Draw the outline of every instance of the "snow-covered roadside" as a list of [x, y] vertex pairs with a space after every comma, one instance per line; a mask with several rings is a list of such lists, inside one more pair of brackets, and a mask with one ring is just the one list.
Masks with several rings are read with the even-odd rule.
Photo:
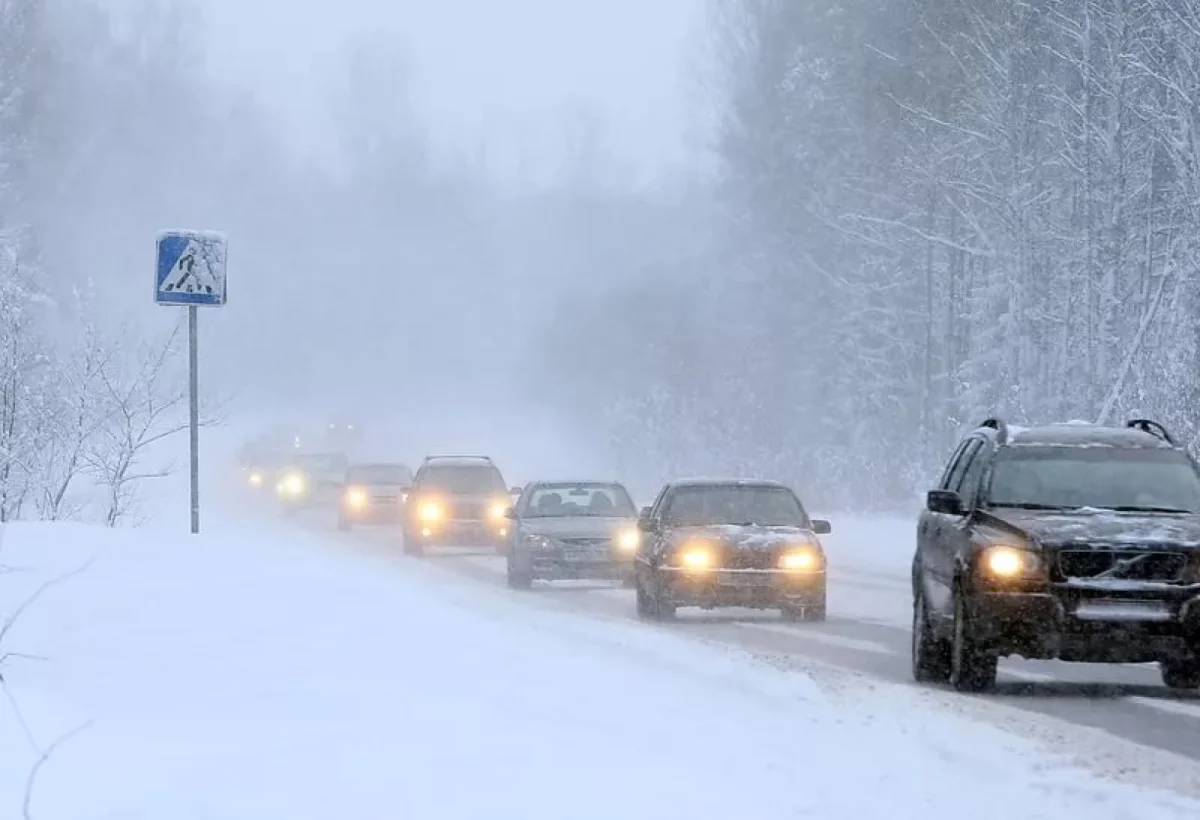
[[[237, 820], [415, 816], [449, 818], [727, 817], [796, 817], [958, 818], [967, 804], [975, 818], [1200, 817], [1200, 803], [1093, 780], [1026, 742], [964, 721], [933, 720], [910, 705], [886, 714], [862, 712], [830, 699], [805, 675], [777, 670], [653, 629], [565, 615], [553, 617], [467, 585], [433, 583], [430, 570], [406, 559], [384, 562], [332, 551], [299, 533], [268, 540], [263, 531], [189, 539], [160, 533], [111, 532], [65, 525], [17, 525], [9, 528], [3, 560], [34, 571], [0, 577], [0, 609], [7, 611], [41, 581], [98, 557], [85, 572], [48, 591], [9, 634], [4, 651], [43, 655], [46, 661], [13, 661], [6, 667], [8, 687], [39, 747], [89, 720], [91, 725], [60, 748], [43, 769], [32, 807], [35, 818], [68, 820], [135, 815]], [[0, 717], [0, 817], [16, 812], [33, 753], [8, 703]]]

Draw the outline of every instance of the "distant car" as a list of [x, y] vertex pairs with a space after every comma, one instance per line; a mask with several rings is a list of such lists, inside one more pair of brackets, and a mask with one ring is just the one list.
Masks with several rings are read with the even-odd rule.
[[310, 453], [294, 456], [279, 476], [276, 486], [276, 494], [287, 511], [309, 507], [331, 506], [339, 502], [349, 467], [348, 459], [342, 453]]
[[625, 486], [615, 482], [591, 481], [566, 482], [538, 481], [527, 484], [508, 514], [512, 527], [507, 554], [507, 583], [512, 588], [527, 589], [536, 580], [620, 580], [631, 586], [633, 558], [641, 539], [637, 524], [637, 510]]
[[490, 546], [501, 550], [507, 542], [509, 527], [506, 513], [511, 504], [511, 494], [520, 490], [507, 488], [503, 476], [492, 460], [486, 456], [427, 456], [417, 470], [406, 506], [404, 528], [404, 551], [416, 555], [422, 554], [426, 546]]
[[826, 555], [817, 535], [831, 532], [829, 521], [811, 519], [796, 494], [785, 484], [759, 480], [686, 480], [666, 483], [652, 506], [643, 509], [638, 522], [643, 539], [634, 560], [637, 615], [644, 619], [672, 619], [678, 607], [696, 606], [708, 609], [723, 607], [778, 608], [787, 620], [824, 621], [826, 614]]
[[918, 682], [949, 683], [959, 691], [981, 692], [995, 685], [998, 659], [1007, 655], [1090, 663], [1158, 663], [1165, 685], [1178, 689], [1200, 688], [1200, 468], [1158, 422], [1136, 418], [1117, 428], [1073, 422], [1019, 429], [993, 417], [966, 436], [952, 454], [919, 519], [913, 571], [912, 675]]
[[349, 468], [339, 510], [338, 529], [347, 531], [357, 524], [401, 525], [403, 518], [403, 506], [414, 478], [412, 470], [402, 463], [392, 464], [379, 463], [354, 465]]

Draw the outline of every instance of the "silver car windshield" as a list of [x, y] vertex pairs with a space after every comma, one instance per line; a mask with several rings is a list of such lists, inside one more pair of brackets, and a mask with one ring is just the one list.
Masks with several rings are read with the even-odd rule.
[[636, 517], [635, 505], [625, 488], [618, 484], [564, 484], [541, 485], [532, 491], [522, 517], [531, 518], [575, 517]]

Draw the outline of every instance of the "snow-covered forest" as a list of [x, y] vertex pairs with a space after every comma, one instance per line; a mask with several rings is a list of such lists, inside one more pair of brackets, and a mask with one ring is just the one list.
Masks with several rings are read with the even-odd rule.
[[183, 400], [176, 313], [150, 305], [149, 274], [155, 232], [177, 226], [223, 229], [231, 235], [231, 306], [206, 319], [204, 359], [216, 395], [287, 403], [317, 392], [376, 406], [417, 390], [429, 406], [488, 394], [496, 408], [552, 410], [629, 480], [648, 484], [679, 473], [754, 473], [788, 478], [819, 506], [906, 505], [926, 484], [962, 428], [998, 411], [1016, 422], [1152, 414], [1197, 448], [1200, 428], [1190, 409], [1196, 401], [1200, 172], [1195, 136], [1200, 85], [1200, 9], [1167, 0], [1042, 0], [1036, 3], [711, 0], [710, 38], [695, 45], [696, 103], [715, 113], [710, 145], [717, 169], [636, 183], [610, 149], [602, 120], [584, 107], [563, 110], [560, 149], [551, 159], [531, 148], [531, 172], [496, 180], [486, 151], [437, 144], [413, 108], [404, 45], [380, 36], [325, 55], [327, 87], [313, 89], [337, 135], [338, 168], [297, 160], [261, 99], [214, 81], [188, 31], [199, 13], [187, 4], [134, 0], [121, 18], [108, 17], [99, 4], [0, 0], [0, 517], [81, 515], [119, 521], [131, 514], [137, 479], [161, 470], [144, 443], [179, 428]]
[[834, 503], [878, 506], [906, 500], [926, 485], [961, 429], [997, 412], [1019, 421], [1123, 419], [1135, 411], [1159, 418], [1195, 450], [1200, 442], [1197, 377], [1200, 366], [1200, 152], [1200, 6], [1168, 0], [1046, 0], [1012, 4], [983, 0], [837, 0], [717, 0], [717, 90], [728, 94], [719, 129], [721, 219], [711, 255], [680, 261], [559, 328], [561, 338], [578, 340], [602, 332], [618, 339], [630, 362], [587, 381], [575, 407], [597, 407], [634, 453], [691, 469], [756, 470], [788, 475], [813, 495]]

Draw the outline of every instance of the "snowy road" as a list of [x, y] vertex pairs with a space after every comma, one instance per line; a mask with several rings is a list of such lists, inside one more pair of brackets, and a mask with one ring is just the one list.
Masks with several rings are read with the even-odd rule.
[[[785, 818], [939, 820], [970, 814], [978, 820], [1090, 818], [1094, 820], [1192, 820], [1200, 814], [1200, 768], [1195, 759], [1136, 744], [1004, 703], [902, 684], [904, 664], [894, 649], [900, 629], [837, 615], [830, 623], [804, 630], [765, 621], [728, 621], [718, 614], [659, 627], [635, 622], [627, 590], [507, 590], [496, 557], [447, 556], [418, 559], [403, 555], [394, 536], [259, 519], [227, 522], [199, 538], [168, 531], [114, 531], [70, 525], [13, 525], [0, 556], [13, 571], [0, 577], [0, 619], [19, 619], [0, 643], [4, 674], [0, 692], [0, 817], [19, 816], [27, 792], [38, 820], [131, 817], [317, 820], [434, 817], [444, 820], [550, 820], [554, 818]], [[29, 610], [20, 603], [60, 578]], [[865, 600], [843, 595], [836, 606], [854, 608]]]
[[[806, 659], [893, 683], [910, 684], [908, 612], [911, 598], [906, 577], [874, 567], [830, 571], [829, 621], [820, 625], [783, 623], [775, 613], [683, 610], [677, 623], [654, 626], [708, 641], [715, 641], [755, 652]], [[1164, 688], [1155, 665], [1092, 665], [1006, 659], [1001, 664], [1000, 685], [984, 706], [997, 704], [1103, 732], [1200, 762], [1200, 695], [1178, 694]], [[504, 585], [504, 559], [470, 550], [436, 551], [426, 559], [433, 566], [523, 600], [531, 607], [566, 610], [604, 618], [636, 621], [632, 592], [600, 584], [539, 584], [530, 592], [511, 591]], [[383, 556], [396, 554], [396, 537], [381, 531], [364, 530], [341, 537]], [[971, 708], [969, 696], [952, 695], [963, 700], [963, 708]]]

